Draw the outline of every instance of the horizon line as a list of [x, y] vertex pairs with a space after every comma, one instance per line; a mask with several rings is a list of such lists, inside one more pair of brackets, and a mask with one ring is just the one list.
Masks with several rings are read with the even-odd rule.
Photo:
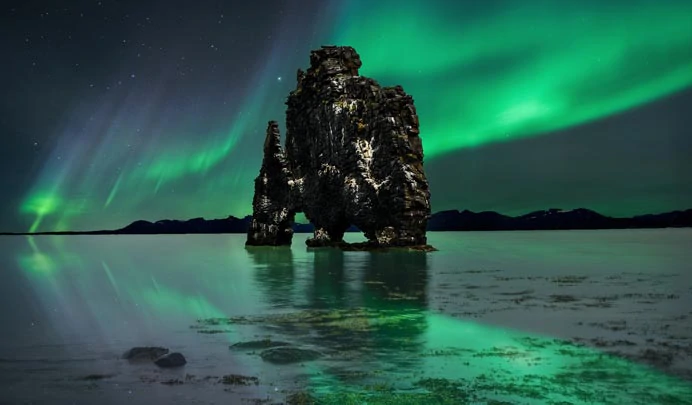
[[[62, 235], [79, 234], [83, 235], [90, 234], [115, 234], [115, 232], [122, 230], [136, 222], [142, 221], [154, 224], [163, 221], [168, 221], [187, 222], [192, 220], [199, 219], [206, 221], [227, 220], [232, 217], [239, 221], [253, 216], [247, 215], [240, 217], [233, 215], [229, 215], [224, 218], [217, 218], [207, 219], [204, 217], [194, 217], [187, 219], [161, 219], [154, 221], [142, 219], [133, 220], [123, 227], [114, 229], [86, 230], [47, 231], [33, 232], [8, 232], [0, 231], [0, 235], [8, 236], [12, 235], [21, 236], [44, 235]], [[491, 210], [479, 211], [474, 211], [467, 209], [456, 209], [440, 210], [430, 214], [429, 218], [437, 214], [445, 212], [454, 212], [461, 213], [467, 211], [475, 214], [491, 212], [511, 218], [515, 218], [537, 212], [554, 210], [565, 211], [585, 210], [593, 212], [605, 217], [615, 219], [628, 219], [650, 215], [659, 215], [680, 212], [690, 211], [692, 208], [679, 209], [655, 213], [649, 213], [634, 215], [626, 217], [617, 217], [605, 215], [599, 212], [588, 208], [581, 207], [572, 209], [554, 208], [550, 208], [539, 210], [535, 210], [519, 215], [514, 216], [500, 213], [500, 212]], [[293, 224], [302, 225], [312, 225], [312, 222], [302, 223], [293, 221]], [[228, 233], [223, 231], [221, 234]]]

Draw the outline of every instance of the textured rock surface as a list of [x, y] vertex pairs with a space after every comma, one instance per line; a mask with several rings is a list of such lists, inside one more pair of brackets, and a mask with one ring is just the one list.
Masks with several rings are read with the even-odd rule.
[[230, 346], [230, 349], [235, 350], [250, 350], [267, 349], [276, 347], [289, 346], [290, 344], [286, 342], [267, 339], [262, 339], [264, 340], [259, 340], [243, 342], [236, 343]]
[[169, 349], [161, 347], [134, 347], [126, 351], [122, 356], [122, 358], [132, 361], [152, 361], [160, 357], [169, 353]]
[[322, 353], [314, 350], [289, 347], [276, 347], [278, 348], [267, 349], [260, 353], [260, 357], [265, 361], [277, 364], [285, 364], [311, 361], [322, 357]]
[[169, 353], [158, 358], [153, 362], [158, 366], [164, 368], [171, 368], [184, 366], [187, 362], [185, 358], [182, 354], [177, 352]]
[[303, 212], [315, 226], [314, 237], [307, 241], [309, 246], [338, 246], [346, 229], [352, 224], [362, 230], [373, 247], [426, 245], [426, 226], [430, 211], [428, 183], [423, 170], [423, 151], [413, 99], [400, 87], [382, 87], [372, 79], [357, 75], [362, 62], [352, 47], [324, 47], [311, 53], [309, 69], [305, 72], [299, 70], [297, 88], [288, 96], [286, 148], [282, 151], [277, 122], [270, 122], [264, 148], [264, 158], [260, 174], [255, 181], [254, 212], [248, 235], [248, 245], [288, 245], [292, 238], [291, 223], [296, 212]]
[[296, 209], [298, 204], [291, 200], [289, 182], [293, 182], [284, 153], [281, 148], [278, 124], [272, 120], [268, 126], [264, 149], [264, 157], [259, 176], [255, 180], [255, 191], [253, 201], [253, 214], [248, 233], [247, 245], [287, 245], [291, 243], [293, 232], [291, 225], [294, 219]]

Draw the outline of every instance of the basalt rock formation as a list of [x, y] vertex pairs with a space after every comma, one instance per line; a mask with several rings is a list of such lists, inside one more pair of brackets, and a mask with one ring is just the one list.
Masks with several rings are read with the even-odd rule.
[[289, 245], [292, 238], [291, 226], [296, 212], [303, 212], [315, 227], [314, 236], [306, 242], [310, 246], [331, 246], [341, 244], [344, 231], [353, 224], [363, 231], [371, 247], [426, 246], [426, 224], [430, 214], [429, 187], [423, 168], [423, 150], [419, 132], [419, 123], [412, 97], [406, 94], [401, 86], [381, 87], [375, 80], [359, 75], [360, 57], [352, 47], [326, 46], [311, 52], [308, 72], [298, 71], [296, 89], [290, 93], [287, 102], [285, 152], [281, 146], [278, 123], [270, 121], [264, 147], [264, 157], [260, 173], [256, 179], [252, 221], [248, 233], [247, 245]]

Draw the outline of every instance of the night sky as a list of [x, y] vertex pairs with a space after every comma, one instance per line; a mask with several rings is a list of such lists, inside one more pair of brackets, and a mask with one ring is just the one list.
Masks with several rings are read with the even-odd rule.
[[387, 85], [401, 84], [414, 98], [419, 114], [434, 211], [449, 209], [493, 210], [512, 215], [545, 208], [591, 208], [608, 215], [621, 216], [692, 208], [692, 90], [692, 2], [688, 0], [514, 0], [478, 0], [111, 1], [16, 1], [2, 2], [0, 14], [0, 232], [115, 229], [136, 220], [215, 218], [250, 215], [254, 180], [260, 168], [266, 121], [279, 120], [283, 132], [286, 95], [295, 87], [297, 68], [307, 68], [310, 50], [326, 44], [352, 45], [362, 57], [361, 73]]

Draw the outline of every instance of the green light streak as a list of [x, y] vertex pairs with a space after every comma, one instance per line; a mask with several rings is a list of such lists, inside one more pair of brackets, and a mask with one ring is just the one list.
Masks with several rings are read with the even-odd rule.
[[56, 211], [60, 205], [61, 201], [60, 201], [59, 197], [52, 195], [45, 195], [41, 196], [35, 196], [26, 202], [22, 208], [23, 212], [33, 213], [40, 216], [49, 214]]
[[231, 153], [239, 138], [239, 130], [235, 126], [229, 133], [224, 142], [220, 145], [211, 145], [204, 147], [196, 147], [197, 152], [179, 152], [180, 149], [185, 150], [190, 148], [185, 147], [165, 151], [156, 157], [155, 161], [151, 163], [144, 173], [144, 177], [148, 179], [157, 181], [157, 189], [163, 183], [191, 174], [203, 174], [219, 163]]
[[101, 263], [104, 270], [117, 296], [120, 297], [120, 291], [117, 283], [114, 277], [110, 268], [105, 261], [102, 261]]
[[57, 264], [51, 255], [45, 254], [40, 250], [33, 236], [27, 236], [26, 239], [31, 249], [31, 253], [18, 255], [17, 258], [21, 268], [28, 272], [36, 274], [49, 275], [55, 272], [57, 268]]
[[39, 227], [45, 216], [57, 211], [61, 204], [61, 199], [54, 194], [56, 193], [45, 193], [43, 194], [33, 195], [22, 205], [21, 210], [24, 213], [29, 213], [35, 215], [35, 219], [28, 232], [35, 232]]
[[164, 316], [172, 316], [176, 317], [185, 316], [191, 319], [218, 318], [225, 317], [225, 314], [202, 295], [192, 295], [184, 294], [168, 288], [155, 284], [155, 288], [144, 288], [138, 291], [132, 291], [133, 296], [139, 298], [157, 312]]
[[362, 74], [376, 78], [386, 84], [401, 84], [416, 99], [426, 155], [430, 158], [461, 148], [476, 147], [489, 143], [539, 135], [595, 120], [633, 108], [686, 88], [692, 84], [692, 2], [626, 2], [615, 8], [614, 3], [589, 1], [574, 3], [540, 1], [505, 3], [494, 11], [473, 16], [474, 6], [461, 2], [433, 8], [425, 1], [396, 2], [387, 0], [374, 3], [356, 0], [348, 3], [342, 19], [335, 29], [334, 43], [353, 45], [363, 58]]
[[[280, 106], [280, 100], [274, 99], [270, 90], [276, 87], [276, 81], [269, 79], [280, 59], [276, 58], [252, 79], [255, 85], [247, 85], [250, 90], [241, 104], [242, 111], [229, 111], [228, 115], [217, 119], [225, 129], [189, 134], [187, 130], [167, 130], [159, 124], [153, 126], [147, 143], [143, 146], [140, 138], [115, 123], [105, 131], [99, 128], [92, 130], [105, 132], [89, 149], [91, 139], [85, 135], [79, 146], [55, 152], [56, 157], [70, 155], [71, 159], [61, 159], [59, 170], [55, 170], [56, 163], [48, 164], [27, 197], [19, 211], [34, 216], [29, 232], [120, 227], [135, 219], [188, 218], [204, 215], [209, 218], [221, 218], [230, 214], [243, 215], [249, 213], [252, 196], [252, 181], [245, 182], [256, 174], [256, 165], [252, 165], [251, 170], [235, 163], [244, 160], [244, 155], [230, 163], [227, 158], [234, 154], [241, 139], [251, 133], [262, 134], [268, 118], [266, 110], [268, 104]], [[130, 123], [133, 127], [152, 127], [150, 121], [158, 118], [150, 108], [136, 115], [138, 121]], [[103, 116], [98, 119], [111, 122], [117, 121], [107, 107]], [[111, 178], [117, 172], [117, 180], [104, 191], [103, 178]], [[252, 153], [255, 160], [261, 159], [261, 148]], [[240, 166], [237, 170], [221, 170], [220, 165], [231, 167]], [[127, 113], [128, 109], [123, 106], [116, 115]], [[112, 215], [114, 211], [125, 218], [117, 219]], [[205, 210], [201, 212], [199, 201], [204, 201]], [[117, 151], [121, 144], [127, 144], [128, 148]], [[101, 210], [84, 211], [98, 205]], [[140, 144], [136, 151], [128, 146]], [[91, 204], [74, 209], [86, 201]], [[217, 187], [209, 188], [209, 183], [217, 183]], [[259, 137], [256, 143], [262, 145]], [[241, 177], [241, 181], [231, 179]]]
[[193, 144], [183, 143], [176, 145], [170, 145], [155, 155], [150, 163], [141, 169], [134, 170], [132, 178], [143, 178], [149, 181], [156, 181], [155, 194], [162, 185], [190, 175], [205, 175], [213, 168], [218, 165], [234, 152], [238, 143], [243, 136], [252, 129], [262, 127], [257, 121], [260, 116], [269, 95], [265, 77], [269, 73], [265, 72], [260, 77], [260, 83], [247, 98], [244, 104], [246, 110], [237, 113], [227, 119], [232, 125], [219, 137], [212, 137], [212, 139], [222, 139], [208, 141], [203, 143], [197, 142]]
[[106, 201], [104, 205], [104, 207], [108, 207], [117, 193], [121, 183], [123, 175], [124, 174], [120, 173], [110, 192]]

